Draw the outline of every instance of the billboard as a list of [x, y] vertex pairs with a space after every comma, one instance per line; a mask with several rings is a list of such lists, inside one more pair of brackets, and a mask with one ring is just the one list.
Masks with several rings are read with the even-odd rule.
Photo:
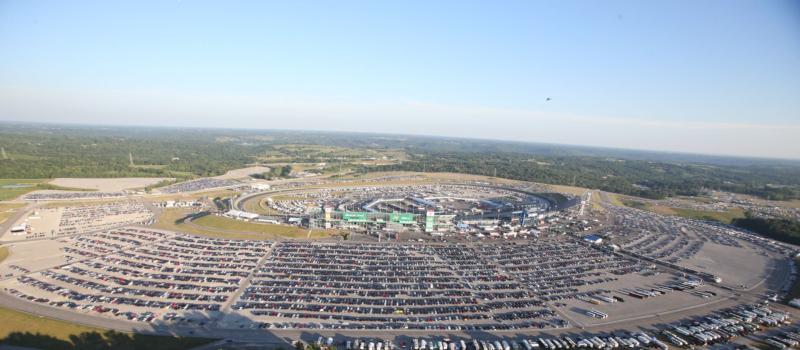
[[425, 224], [425, 231], [428, 232], [432, 232], [434, 228], [434, 211], [429, 209], [426, 213]]
[[367, 212], [345, 212], [342, 214], [342, 218], [344, 221], [351, 222], [364, 222], [368, 221], [368, 219]]
[[324, 209], [324, 217], [325, 221], [330, 221], [331, 219], [332, 208], [326, 206]]
[[414, 215], [415, 214], [409, 213], [391, 213], [389, 219], [390, 222], [398, 223], [403, 224], [412, 224], [416, 222]]

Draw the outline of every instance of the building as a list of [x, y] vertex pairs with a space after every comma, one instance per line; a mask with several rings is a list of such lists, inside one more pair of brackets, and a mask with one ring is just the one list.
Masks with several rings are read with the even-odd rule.
[[20, 224], [22, 225], [13, 226], [11, 227], [10, 232], [14, 235], [22, 235], [27, 233], [28, 229], [28, 225], [26, 224]]
[[595, 235], [588, 235], [584, 237], [583, 240], [592, 244], [600, 244], [603, 242], [603, 238], [599, 236]]
[[230, 210], [224, 214], [225, 216], [237, 219], [254, 220], [258, 218], [259, 214], [252, 213], [236, 210]]
[[272, 187], [268, 184], [264, 183], [257, 182], [259, 183], [251, 183], [250, 185], [251, 189], [258, 191], [261, 191], [268, 190]]

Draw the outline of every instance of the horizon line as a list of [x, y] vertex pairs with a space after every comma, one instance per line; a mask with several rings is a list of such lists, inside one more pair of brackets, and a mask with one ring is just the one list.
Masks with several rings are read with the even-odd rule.
[[505, 139], [426, 134], [408, 133], [398, 133], [367, 131], [337, 130], [308, 129], [256, 128], [205, 126], [152, 125], [132, 124], [94, 123], [72, 122], [61, 122], [57, 123], [51, 122], [6, 120], [0, 120], [0, 124], [25, 125], [40, 125], [82, 127], [104, 127], [170, 129], [205, 130], [254, 131], [289, 132], [304, 132], [357, 134], [431, 138], [453, 139], [471, 141], [484, 141], [539, 145], [549, 145], [567, 147], [627, 151], [673, 155], [700, 156], [749, 160], [758, 160], [779, 161], [800, 162], [800, 158], [793, 158], [728, 154], [722, 154], [687, 152], [658, 149], [636, 148], [617, 147], [609, 146], [585, 144], [559, 143]]

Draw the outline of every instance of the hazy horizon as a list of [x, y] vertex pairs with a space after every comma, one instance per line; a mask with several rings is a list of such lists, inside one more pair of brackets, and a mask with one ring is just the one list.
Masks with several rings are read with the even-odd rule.
[[[50, 122], [31, 122], [7, 120], [0, 120], [0, 128], [3, 124], [16, 125], [58, 127], [67, 127], [77, 129], [107, 128], [178, 129], [185, 131], [190, 130], [250, 132], [255, 135], [261, 132], [268, 133], [272, 132], [354, 134], [377, 136], [388, 136], [402, 138], [456, 139], [470, 141], [509, 143], [556, 146], [561, 147], [630, 152], [641, 152], [649, 154], [676, 155], [683, 155], [691, 157], [709, 157], [725, 159], [744, 159], [783, 162], [800, 162], [800, 158], [768, 157], [686, 152], [652, 149], [615, 147], [551, 142], [542, 142], [521, 140], [453, 136], [426, 134], [396, 133], [340, 130], [252, 128], [183, 126], [169, 125], [154, 125], [132, 124], [73, 123], [65, 122], [58, 123]], [[694, 162], [704, 163], [698, 159]]]
[[151, 2], [59, 2], [20, 1], [0, 3], [0, 120], [47, 123], [335, 131], [455, 137], [711, 155], [790, 159], [800, 159], [800, 40], [800, 5], [791, 1], [637, 2], [633, 1], [533, 3], [427, 2], [379, 3], [347, 1], [331, 5], [252, 2], [218, 3], [203, 1]]

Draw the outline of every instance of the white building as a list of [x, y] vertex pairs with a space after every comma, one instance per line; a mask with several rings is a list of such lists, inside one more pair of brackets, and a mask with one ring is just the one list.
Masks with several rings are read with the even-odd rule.
[[227, 212], [223, 215], [233, 218], [240, 219], [253, 220], [258, 218], [259, 216], [258, 214], [252, 213], [236, 210], [231, 210]]
[[601, 244], [603, 241], [602, 237], [600, 237], [596, 235], [589, 235], [582, 238], [586, 241], [593, 244]]
[[272, 187], [268, 184], [258, 182], [260, 183], [254, 183], [250, 184], [250, 187], [254, 190], [259, 191], [268, 190]]

